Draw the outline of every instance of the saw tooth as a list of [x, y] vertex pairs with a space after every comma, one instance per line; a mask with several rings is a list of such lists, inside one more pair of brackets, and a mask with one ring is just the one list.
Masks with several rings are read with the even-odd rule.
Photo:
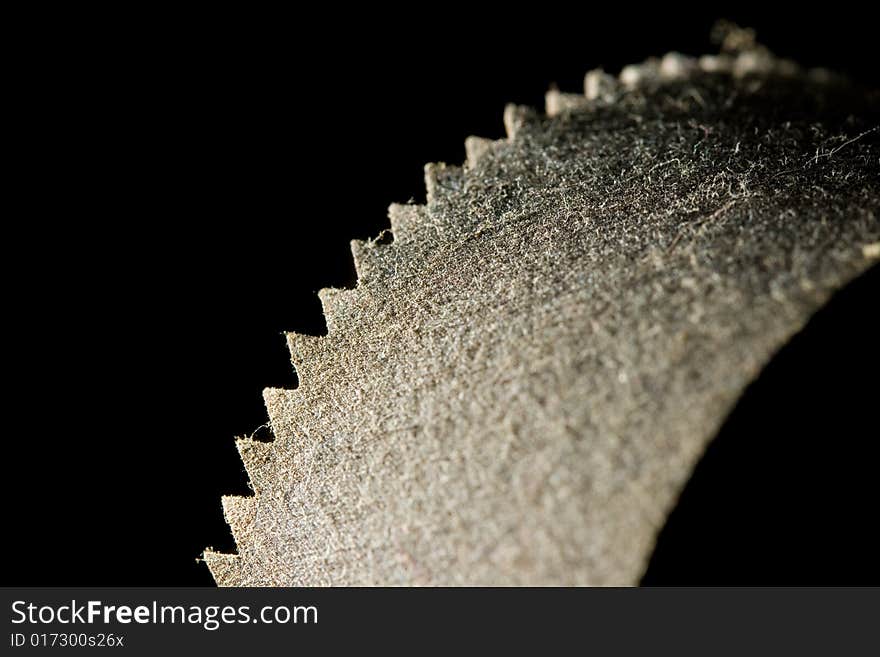
[[276, 441], [286, 442], [293, 438], [296, 432], [291, 423], [298, 421], [306, 410], [302, 394], [297, 394], [301, 389], [293, 390], [266, 387], [263, 391], [263, 399], [268, 412], [271, 427]]
[[741, 78], [753, 75], [767, 75], [773, 72], [776, 64], [776, 58], [768, 51], [755, 49], [738, 53], [733, 64], [732, 74], [736, 77]]
[[298, 449], [312, 441], [312, 434], [319, 435], [333, 418], [328, 416], [316, 402], [314, 393], [310, 396], [304, 394], [304, 389], [300, 388], [293, 390], [278, 388], [266, 388], [263, 392], [263, 396], [273, 434], [278, 442]]
[[616, 98], [620, 91], [620, 86], [617, 79], [613, 76], [607, 73], [602, 69], [594, 69], [587, 72], [584, 79], [584, 95], [588, 101], [593, 101], [600, 100], [606, 102], [611, 102]]
[[425, 167], [425, 180], [427, 200], [428, 205], [445, 199], [463, 189], [463, 171], [461, 167], [447, 165], [443, 163], [427, 163]]
[[300, 386], [304, 380], [311, 378], [321, 365], [325, 337], [306, 335], [293, 332], [285, 333], [293, 367], [296, 371]]
[[388, 209], [388, 216], [393, 234], [396, 242], [407, 241], [413, 234], [419, 225], [423, 225], [429, 221], [426, 205], [402, 204], [391, 204]]
[[582, 95], [576, 94], [563, 93], [555, 89], [552, 89], [545, 93], [545, 111], [548, 116], [556, 116], [566, 110], [582, 108], [588, 104], [586, 99]]
[[354, 299], [357, 293], [356, 290], [351, 289], [333, 288], [324, 288], [318, 291], [319, 300], [321, 300], [324, 314], [329, 333], [333, 333], [346, 325], [346, 317], [351, 311]]
[[206, 549], [203, 553], [203, 559], [206, 563], [214, 579], [218, 586], [236, 587], [245, 585], [243, 563], [241, 557], [237, 555], [221, 553]]
[[353, 239], [350, 242], [350, 247], [355, 267], [358, 283], [368, 278], [371, 267], [369, 260], [370, 256], [368, 252], [369, 248], [369, 244], [365, 240]]
[[701, 70], [708, 73], [730, 73], [733, 69], [733, 59], [730, 55], [724, 54], [718, 55], [704, 55], [698, 58], [698, 65]]
[[656, 79], [660, 78], [660, 61], [656, 58], [650, 58], [641, 63], [625, 66], [621, 71], [619, 75], [619, 81], [625, 87], [631, 89]]
[[236, 439], [236, 446], [249, 477], [251, 487], [257, 495], [269, 485], [269, 478], [272, 461], [272, 444], [245, 438]]
[[670, 80], [684, 79], [689, 77], [699, 69], [698, 60], [694, 57], [688, 56], [677, 52], [670, 52], [662, 57], [659, 64], [659, 73], [662, 78]]
[[225, 519], [231, 530], [240, 554], [247, 546], [253, 544], [253, 533], [256, 522], [257, 508], [255, 497], [232, 496], [223, 496], [221, 500]]
[[563, 99], [561, 98], [563, 94], [557, 89], [550, 89], [545, 94], [545, 113], [549, 116], [555, 116], [562, 112], [564, 103]]
[[380, 278], [384, 269], [382, 265], [382, 257], [384, 248], [387, 246], [376, 241], [355, 240], [351, 240], [350, 244], [358, 279], [358, 284], [369, 282]]
[[473, 169], [482, 157], [493, 148], [497, 141], [476, 136], [468, 136], [465, 140], [466, 162], [468, 168]]
[[532, 108], [524, 106], [512, 104], [507, 104], [504, 110], [503, 120], [508, 140], [514, 139], [517, 133], [526, 125], [537, 120], [537, 114]]

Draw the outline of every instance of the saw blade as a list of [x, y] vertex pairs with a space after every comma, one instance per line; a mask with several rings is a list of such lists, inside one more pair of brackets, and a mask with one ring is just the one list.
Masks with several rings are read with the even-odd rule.
[[880, 255], [877, 100], [825, 71], [806, 71], [752, 43], [718, 55], [696, 58], [673, 54], [623, 69], [619, 76], [588, 72], [583, 95], [548, 92], [546, 114], [511, 105], [504, 113], [506, 140], [467, 139], [464, 166], [426, 165], [427, 204], [390, 206], [392, 241], [353, 242], [357, 287], [321, 291], [328, 336], [287, 336], [299, 387], [264, 391], [274, 442], [237, 441], [255, 495], [223, 498], [223, 507], [239, 553], [203, 555], [219, 585], [626, 585], [639, 583], [659, 532], [696, 463], [745, 389], [772, 357], [839, 288], [867, 269]]

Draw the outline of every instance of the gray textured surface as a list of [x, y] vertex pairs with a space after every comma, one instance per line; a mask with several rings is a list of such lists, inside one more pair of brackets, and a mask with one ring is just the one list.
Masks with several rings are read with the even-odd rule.
[[548, 93], [548, 118], [514, 107], [505, 113], [509, 139], [498, 142], [469, 138], [465, 167], [427, 166], [428, 206], [391, 206], [393, 244], [354, 243], [359, 282], [355, 290], [322, 290], [328, 337], [289, 336], [300, 388], [265, 391], [275, 442], [238, 441], [256, 497], [226, 497], [223, 507], [236, 539], [239, 555], [204, 554], [216, 580], [221, 585], [426, 584], [637, 584], [658, 532], [697, 460], [748, 383], [836, 289], [864, 270], [880, 255], [877, 114], [868, 97], [818, 71], [808, 74], [757, 49], [736, 55], [693, 60], [674, 55], [622, 71], [620, 78], [588, 73], [585, 97]]

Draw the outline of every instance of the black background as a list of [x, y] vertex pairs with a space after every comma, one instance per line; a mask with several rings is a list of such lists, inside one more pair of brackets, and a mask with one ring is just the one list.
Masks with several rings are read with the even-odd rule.
[[[158, 12], [147, 14], [46, 14], [7, 26], [22, 41], [11, 57], [6, 103], [21, 111], [8, 130], [24, 144], [6, 181], [16, 201], [7, 206], [4, 234], [5, 358], [4, 545], [2, 585], [211, 585], [207, 567], [195, 561], [204, 547], [235, 548], [220, 511], [220, 495], [249, 492], [232, 437], [252, 433], [266, 421], [261, 388], [296, 385], [281, 332], [323, 333], [324, 325], [316, 290], [355, 282], [348, 240], [375, 236], [385, 227], [388, 203], [423, 199], [422, 164], [431, 161], [462, 162], [466, 135], [502, 137], [502, 109], [508, 101], [540, 107], [548, 85], [579, 92], [584, 71], [601, 65], [610, 70], [673, 49], [695, 54], [714, 50], [707, 37], [714, 19], [725, 16], [757, 28], [759, 38], [778, 53], [811, 65], [828, 65], [876, 84], [874, 26], [870, 16], [844, 7], [733, 9], [718, 6], [602, 9], [587, 5], [510, 6], [477, 15], [476, 8], [435, 7], [417, 15], [403, 7], [390, 14], [335, 5], [278, 15]], [[731, 508], [707, 506], [693, 513], [652, 565], [650, 582], [729, 583], [855, 583], [878, 572], [864, 543], [842, 571], [837, 530], [870, 521], [857, 513], [827, 525], [806, 506], [799, 516], [811, 529], [798, 533], [762, 516], [761, 532], [777, 530], [773, 561], [762, 560], [760, 546], [725, 548], [724, 529], [714, 531], [713, 558], [699, 564], [678, 549], [704, 533], [706, 516], [722, 526]], [[843, 317], [864, 327], [863, 344], [876, 334], [876, 312], [865, 314], [878, 289], [875, 276], [825, 324], [838, 331]], [[871, 369], [859, 350], [829, 359], [844, 380]], [[765, 491], [788, 489], [771, 475], [786, 471], [789, 443], [767, 469]], [[732, 483], [750, 460], [720, 467]], [[807, 348], [829, 355], [822, 328]], [[872, 439], [865, 414], [850, 427]], [[750, 512], [739, 512], [739, 527], [749, 527]], [[761, 406], [760, 418], [776, 412]]]

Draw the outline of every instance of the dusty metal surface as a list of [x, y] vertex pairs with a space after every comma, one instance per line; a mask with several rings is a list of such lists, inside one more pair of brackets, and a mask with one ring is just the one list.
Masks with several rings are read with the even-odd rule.
[[742, 392], [774, 354], [833, 293], [880, 258], [880, 175], [876, 99], [822, 71], [803, 71], [749, 43], [735, 52], [696, 60], [675, 54], [623, 70], [618, 78], [591, 71], [583, 95], [548, 94], [547, 116], [513, 106], [504, 114], [509, 138], [498, 142], [470, 138], [464, 167], [426, 166], [427, 206], [391, 206], [392, 244], [353, 243], [359, 281], [356, 289], [321, 291], [329, 332], [326, 337], [288, 336], [300, 384], [297, 389], [265, 391], [275, 441], [267, 443], [244, 439], [238, 443], [256, 495], [223, 499], [239, 554], [204, 554], [220, 585], [471, 585], [636, 584], [650, 556], [655, 537], [701, 454]]

